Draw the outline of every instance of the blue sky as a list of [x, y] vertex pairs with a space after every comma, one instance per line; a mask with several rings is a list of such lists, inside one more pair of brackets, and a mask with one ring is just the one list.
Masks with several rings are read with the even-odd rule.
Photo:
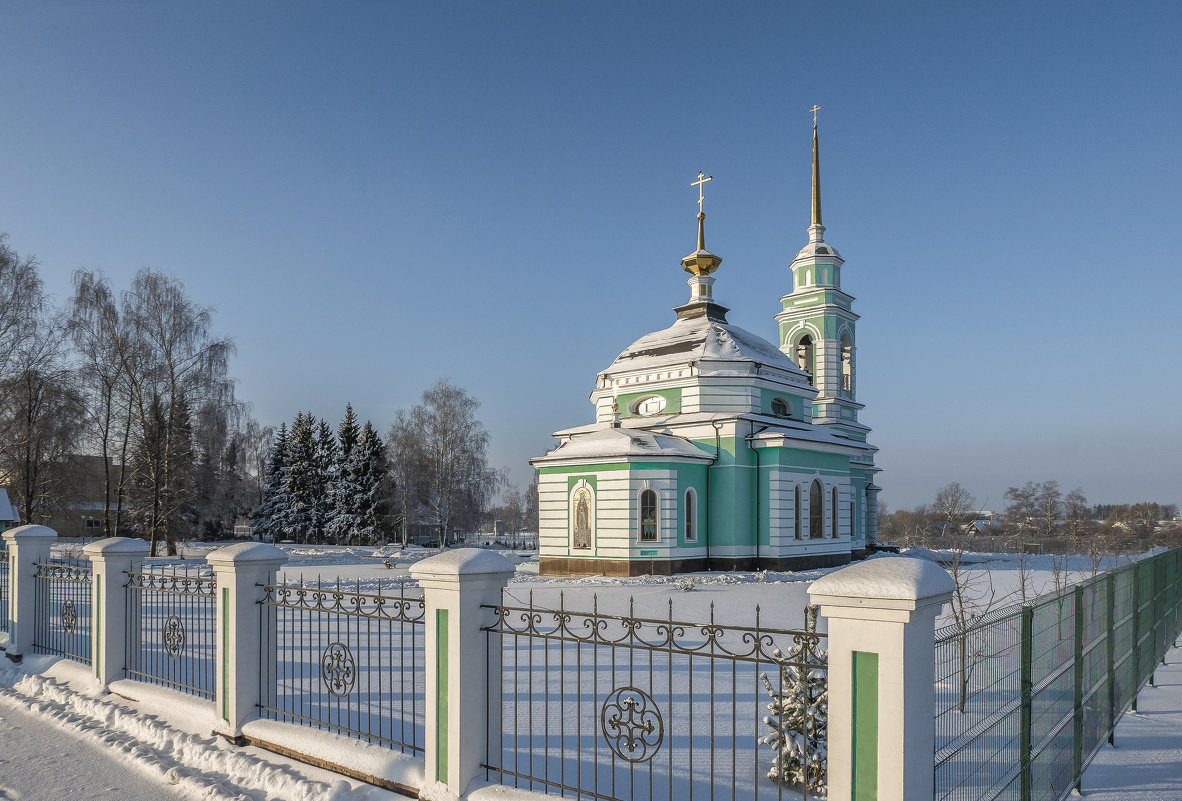
[[448, 376], [480, 398], [493, 460], [527, 484], [527, 459], [551, 446], [550, 431], [590, 422], [593, 379], [631, 340], [669, 324], [688, 291], [678, 260], [695, 245], [696, 192], [688, 186], [700, 169], [716, 177], [707, 189], [707, 245], [724, 259], [714, 291], [736, 324], [771, 338], [791, 256], [807, 241], [811, 105], [820, 104], [826, 236], [845, 256], [844, 287], [857, 297], [859, 395], [880, 454], [882, 498], [891, 509], [927, 501], [945, 482], [957, 480], [994, 508], [1007, 486], [1048, 479], [1083, 488], [1092, 502], [1182, 501], [1179, 344], [1182, 79], [1182, 8], [1173, 3], [267, 3], [8, 2], [0, 5], [0, 228], [20, 252], [38, 254], [48, 287], [64, 300], [75, 267], [100, 267], [122, 288], [141, 265], [177, 274], [197, 301], [216, 307], [216, 329], [236, 339], [239, 392], [262, 421], [277, 424], [305, 408], [336, 422], [347, 400], [382, 427], [440, 376]]

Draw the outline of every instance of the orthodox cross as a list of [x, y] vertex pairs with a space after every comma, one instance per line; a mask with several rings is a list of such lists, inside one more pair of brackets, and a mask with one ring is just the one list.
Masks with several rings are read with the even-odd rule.
[[821, 106], [814, 105], [814, 107], [809, 110], [814, 116], [814, 128], [817, 124], [817, 112], [820, 110]]
[[707, 177], [703, 172], [699, 172], [698, 178], [699, 180], [691, 183], [691, 186], [697, 186], [699, 189], [699, 212], [703, 213], [704, 192], [703, 194], [704, 183], [713, 180], [712, 176]]

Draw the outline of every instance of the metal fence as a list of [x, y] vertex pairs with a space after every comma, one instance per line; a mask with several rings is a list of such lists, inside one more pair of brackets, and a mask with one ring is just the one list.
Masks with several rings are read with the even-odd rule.
[[130, 678], [162, 685], [207, 699], [213, 699], [215, 690], [216, 580], [209, 568], [172, 566], [140, 568], [127, 572], [126, 612], [125, 669]]
[[9, 622], [8, 618], [9, 612], [9, 556], [3, 545], [0, 543], [0, 632], [5, 632], [9, 631]]
[[59, 655], [85, 664], [91, 664], [91, 566], [88, 560], [53, 560], [36, 564], [34, 578], [34, 618], [33, 649], [35, 653]]
[[416, 586], [402, 581], [395, 587], [364, 593], [359, 582], [351, 589], [339, 583], [317, 583], [266, 586], [259, 607], [263, 616], [260, 683], [261, 713], [268, 718], [312, 726], [406, 752], [421, 753], [424, 749], [424, 605], [422, 593]]
[[826, 756], [827, 664], [823, 635], [815, 631], [815, 608], [807, 612], [804, 630], [764, 628], [757, 607], [754, 628], [717, 624], [712, 604], [708, 621], [677, 620], [671, 600], [665, 618], [638, 617], [630, 600], [626, 616], [601, 613], [597, 597], [590, 612], [567, 609], [561, 595], [556, 609], [535, 606], [532, 591], [524, 604], [506, 593], [488, 628], [489, 746], [484, 765], [488, 777], [504, 784], [587, 799], [748, 799], [814, 796], [824, 792]]
[[1060, 801], [1078, 787], [1084, 770], [1105, 742], [1111, 742], [1116, 723], [1129, 708], [1135, 709], [1137, 692], [1153, 679], [1153, 670], [1180, 634], [1179, 600], [1182, 554], [1181, 549], [1156, 555], [1038, 599], [1031, 604], [998, 610], [965, 627], [946, 627], [936, 632], [936, 799], [954, 801]]

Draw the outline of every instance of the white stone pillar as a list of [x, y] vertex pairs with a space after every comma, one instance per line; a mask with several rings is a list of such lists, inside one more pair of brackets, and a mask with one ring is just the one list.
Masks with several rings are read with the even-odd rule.
[[[143, 540], [123, 537], [113, 537], [86, 544], [84, 552], [91, 562], [92, 590], [92, 661], [96, 680], [100, 688], [106, 689], [111, 681], [121, 678], [125, 667], [127, 637], [130, 631], [127, 616], [127, 573], [149, 553], [148, 543]], [[130, 621], [131, 626], [140, 626], [140, 621]]]
[[7, 657], [18, 663], [33, 645], [35, 609], [34, 576], [36, 572], [36, 564], [46, 562], [50, 556], [50, 548], [57, 538], [56, 532], [48, 527], [37, 525], [25, 525], [4, 532], [2, 536], [7, 544], [9, 564], [9, 607], [7, 611], [9, 623], [9, 638], [6, 650]]
[[934, 622], [944, 603], [950, 599], [955, 585], [945, 570], [928, 561], [903, 557], [871, 559], [831, 573], [810, 585], [809, 595], [828, 621], [828, 801], [857, 801], [868, 798], [886, 801], [931, 801], [934, 789]]
[[275, 583], [277, 569], [288, 561], [285, 552], [271, 545], [258, 542], [248, 542], [217, 549], [205, 558], [214, 570], [216, 581], [216, 655], [215, 706], [217, 717], [216, 732], [236, 741], [242, 737], [242, 725], [257, 716], [257, 706], [260, 700], [260, 676], [275, 669], [273, 663], [261, 653], [261, 643], [276, 643], [275, 632], [263, 633], [264, 621], [274, 621], [274, 616], [261, 615], [258, 603], [264, 596], [263, 585]]
[[469, 782], [476, 777], [485, 755], [489, 730], [499, 731], [499, 692], [490, 699], [488, 671], [492, 662], [487, 644], [488, 636], [480, 628], [495, 621], [495, 614], [481, 605], [500, 606], [502, 592], [516, 568], [509, 560], [494, 551], [468, 548], [451, 550], [416, 563], [409, 572], [424, 590], [426, 631], [425, 648], [426, 699], [425, 722], [425, 761], [427, 781], [444, 783], [455, 796], [463, 794]]

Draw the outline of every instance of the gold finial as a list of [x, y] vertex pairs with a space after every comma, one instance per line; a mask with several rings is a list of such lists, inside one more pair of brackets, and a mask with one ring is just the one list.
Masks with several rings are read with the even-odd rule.
[[819, 159], [819, 147], [816, 118], [816, 112], [821, 108], [815, 104], [810, 110], [814, 116], [813, 154], [812, 165], [812, 225], [822, 225], [820, 194]]
[[691, 183], [691, 186], [697, 186], [699, 189], [699, 213], [703, 213], [704, 194], [703, 191], [704, 183], [713, 180], [712, 176], [705, 176], [704, 172], [699, 172], [698, 177], [699, 180]]

